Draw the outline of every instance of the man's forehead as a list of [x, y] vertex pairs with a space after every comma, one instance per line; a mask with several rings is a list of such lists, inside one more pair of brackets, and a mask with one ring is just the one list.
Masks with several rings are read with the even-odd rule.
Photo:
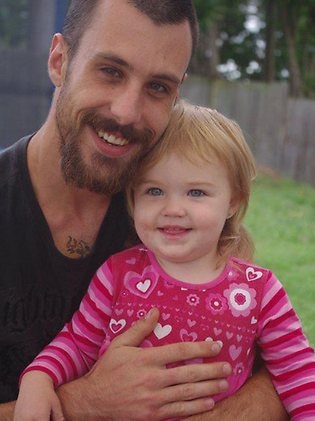
[[[170, 32], [179, 31], [183, 34], [188, 33], [191, 39], [191, 45], [192, 43], [192, 35], [189, 23], [188, 18], [180, 22], [176, 23], [171, 22], [159, 23], [155, 21], [147, 14], [138, 9], [131, 1], [125, 0], [100, 0], [97, 4], [86, 31], [91, 30], [95, 35], [102, 27], [104, 35], [115, 29], [117, 33], [125, 33], [125, 31], [134, 29], [133, 26], [142, 34], [144, 41], [147, 36], [148, 32], [156, 30], [157, 33]], [[137, 23], [141, 20], [141, 24]]]

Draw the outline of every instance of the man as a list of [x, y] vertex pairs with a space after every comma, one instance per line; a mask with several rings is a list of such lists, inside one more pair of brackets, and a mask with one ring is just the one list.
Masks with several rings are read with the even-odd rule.
[[[16, 398], [18, 374], [57, 332], [77, 307], [93, 273], [105, 258], [124, 247], [128, 236], [128, 220], [120, 191], [137, 166], [138, 161], [158, 140], [167, 125], [197, 39], [197, 25], [191, 1], [121, 0], [72, 0], [63, 34], [56, 34], [53, 39], [48, 62], [48, 71], [55, 88], [52, 104], [47, 120], [36, 134], [21, 140], [11, 148], [3, 152], [0, 158], [0, 228], [3, 240], [0, 250], [1, 272], [0, 390], [2, 403]], [[176, 360], [215, 355], [219, 350], [216, 344], [198, 343], [175, 344], [164, 348], [142, 349], [136, 348], [157, 323], [159, 313], [154, 310], [148, 319], [141, 321], [115, 341], [104, 356], [86, 376], [61, 387], [58, 392], [66, 419], [156, 420], [179, 416], [189, 416], [207, 411], [213, 406], [208, 396], [226, 388], [230, 367], [223, 363], [166, 369], [166, 364]], [[224, 408], [233, 413], [233, 418], [242, 419], [244, 406], [249, 406], [252, 419], [259, 417], [247, 400], [262, 402], [262, 408], [275, 419], [285, 418], [268, 379], [254, 377], [253, 382], [259, 381], [259, 388], [250, 386], [237, 400], [237, 409], [227, 404], [219, 405], [205, 417], [222, 416], [228, 419]], [[0, 405], [0, 419], [11, 419], [14, 406], [13, 402]]]

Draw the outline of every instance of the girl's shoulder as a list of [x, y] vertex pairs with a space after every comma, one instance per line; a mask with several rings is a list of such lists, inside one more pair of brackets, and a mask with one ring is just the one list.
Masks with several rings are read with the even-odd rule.
[[245, 277], [248, 282], [255, 281], [260, 279], [265, 281], [267, 280], [273, 275], [270, 269], [260, 266], [252, 262], [246, 261], [238, 258], [232, 257], [229, 262], [230, 265], [242, 273]]
[[148, 259], [148, 249], [142, 244], [137, 244], [137, 245], [122, 251], [114, 254], [108, 259], [108, 263], [111, 265], [130, 265], [134, 266], [138, 263], [145, 261]]

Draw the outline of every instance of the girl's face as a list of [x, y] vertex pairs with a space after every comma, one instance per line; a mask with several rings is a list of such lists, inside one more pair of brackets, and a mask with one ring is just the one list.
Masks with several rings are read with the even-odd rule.
[[135, 191], [134, 221], [137, 232], [142, 242], [153, 252], [160, 263], [166, 270], [175, 263], [199, 263], [211, 270], [216, 266], [218, 242], [226, 220], [236, 209], [236, 205], [232, 203], [232, 194], [226, 169], [217, 159], [213, 159], [212, 163], [204, 162], [197, 165], [192, 163], [176, 154], [172, 153], [160, 161], [143, 175]]

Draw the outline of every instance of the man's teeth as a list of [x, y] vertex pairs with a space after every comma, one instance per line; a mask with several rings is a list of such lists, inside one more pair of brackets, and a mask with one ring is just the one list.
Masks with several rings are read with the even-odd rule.
[[98, 136], [106, 141], [106, 142], [115, 146], [123, 146], [129, 143], [130, 142], [126, 139], [122, 138], [117, 138], [113, 135], [109, 135], [108, 133], [103, 131], [99, 131], [98, 134]]

